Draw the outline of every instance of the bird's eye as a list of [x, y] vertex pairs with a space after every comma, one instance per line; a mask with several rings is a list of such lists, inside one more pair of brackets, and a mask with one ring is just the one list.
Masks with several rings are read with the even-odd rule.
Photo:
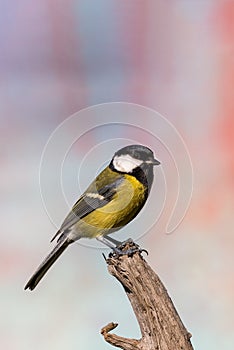
[[135, 158], [138, 159], [142, 159], [142, 155], [138, 152], [135, 153]]

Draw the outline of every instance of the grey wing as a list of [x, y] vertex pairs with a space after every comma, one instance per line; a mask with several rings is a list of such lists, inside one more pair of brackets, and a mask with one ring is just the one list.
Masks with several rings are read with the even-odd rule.
[[52, 241], [61, 233], [69, 229], [70, 228], [81, 219], [89, 214], [93, 211], [104, 206], [109, 202], [110, 202], [116, 192], [116, 188], [122, 181], [122, 179], [118, 179], [109, 185], [105, 186], [97, 192], [85, 192], [83, 196], [76, 202], [62, 224], [59, 230], [52, 239]]

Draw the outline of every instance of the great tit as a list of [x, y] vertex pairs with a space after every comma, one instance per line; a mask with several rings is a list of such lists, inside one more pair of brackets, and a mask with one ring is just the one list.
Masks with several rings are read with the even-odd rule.
[[151, 188], [153, 180], [153, 166], [161, 164], [154, 157], [152, 150], [142, 145], [129, 145], [117, 151], [114, 155], [109, 165], [100, 173], [74, 205], [62, 224], [60, 228], [51, 241], [52, 241], [58, 236], [57, 244], [51, 252], [41, 264], [32, 276], [24, 288], [33, 290], [50, 267], [70, 244], [81, 238], [95, 238], [114, 250], [118, 251], [118, 243], [121, 243], [110, 237], [109, 234], [120, 229], [134, 219], [145, 204]]

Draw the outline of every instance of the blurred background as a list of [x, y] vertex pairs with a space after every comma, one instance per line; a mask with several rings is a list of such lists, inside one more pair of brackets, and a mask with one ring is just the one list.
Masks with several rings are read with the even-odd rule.
[[[194, 185], [191, 205], [180, 226], [170, 235], [165, 234], [165, 225], [155, 224], [139, 243], [150, 252], [147, 260], [163, 281], [185, 325], [193, 335], [192, 340], [195, 349], [233, 349], [234, 303], [233, 211], [234, 177], [234, 2], [228, 0], [122, 1], [63, 1], [43, 0], [36, 2], [25, 0], [18, 2], [0, 0], [0, 160], [1, 164], [0, 181], [1, 228], [0, 261], [0, 344], [5, 350], [50, 349], [111, 349], [99, 333], [100, 328], [112, 321], [120, 323], [116, 333], [128, 337], [139, 337], [140, 333], [133, 313], [121, 286], [107, 272], [101, 252], [106, 250], [95, 249], [76, 243], [64, 254], [34, 292], [24, 291], [23, 287], [33, 271], [50, 249], [49, 241], [69, 208], [80, 193], [78, 183], [84, 189], [96, 172], [102, 168], [119, 146], [135, 141], [154, 147], [157, 158], [161, 159], [165, 178], [173, 184], [175, 174], [167, 164], [166, 150], [151, 140], [150, 136], [127, 127], [123, 122], [117, 129], [114, 124], [119, 117], [114, 104], [113, 113], [109, 115], [110, 129], [94, 126], [102, 124], [102, 114], [80, 115], [80, 128], [89, 130], [82, 138], [73, 144], [66, 166], [65, 186], [68, 206], [60, 206], [60, 196], [53, 185], [59, 174], [53, 171], [53, 160], [60, 154], [59, 141], [43, 171], [43, 189], [39, 184], [40, 163], [43, 150], [52, 132], [71, 115], [93, 105], [121, 101], [145, 106], [159, 112], [178, 130], [188, 148], [194, 170]], [[149, 125], [139, 113], [135, 118], [136, 125], [144, 121], [147, 130], [157, 130], [157, 137], [171, 142], [170, 134], [156, 123]], [[153, 206], [148, 204], [136, 222], [143, 228], [148, 225], [147, 219], [154, 216]], [[161, 193], [162, 174], [152, 189], [151, 200], [157, 204], [157, 193]], [[74, 128], [69, 126], [60, 135], [61, 142], [74, 139]], [[181, 191], [185, 190], [188, 173], [182, 169]], [[131, 236], [136, 224], [131, 223], [122, 237]], [[48, 212], [47, 201], [50, 205], [54, 213]], [[78, 165], [82, 164], [79, 181]]]

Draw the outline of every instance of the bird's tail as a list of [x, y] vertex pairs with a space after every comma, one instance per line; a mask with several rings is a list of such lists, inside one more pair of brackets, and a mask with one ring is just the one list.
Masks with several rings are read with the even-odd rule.
[[66, 237], [63, 238], [65, 239], [61, 239], [51, 252], [44, 260], [32, 276], [24, 288], [25, 290], [29, 288], [30, 290], [34, 289], [45, 274], [52, 265], [58, 258], [68, 246], [68, 245], [73, 242]]

